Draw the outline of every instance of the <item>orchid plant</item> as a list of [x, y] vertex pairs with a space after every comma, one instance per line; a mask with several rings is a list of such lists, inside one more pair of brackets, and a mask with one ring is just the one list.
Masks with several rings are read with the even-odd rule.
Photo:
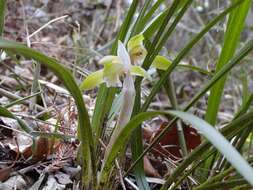
[[[121, 110], [119, 115], [116, 127], [113, 132], [112, 137], [108, 145], [109, 148], [113, 143], [115, 138], [117, 137], [121, 130], [127, 123], [130, 119], [132, 112], [134, 104], [135, 93], [134, 80], [134, 76], [141, 76], [145, 78], [150, 78], [148, 72], [144, 70], [141, 66], [142, 62], [145, 57], [147, 53], [143, 43], [145, 37], [141, 34], [138, 34], [130, 39], [127, 44], [127, 49], [121, 41], [118, 41], [117, 55], [108, 55], [102, 58], [98, 63], [104, 66], [104, 68], [100, 70], [94, 72], [85, 78], [85, 79], [80, 86], [80, 90], [88, 90], [94, 88], [100, 84], [105, 82], [108, 87], [122, 87], [123, 101], [121, 106]], [[152, 67], [162, 70], [166, 70], [169, 66], [172, 63], [166, 58], [162, 56], [157, 56], [153, 63], [152, 62]], [[123, 78], [123, 85], [120, 79]], [[107, 149], [110, 150], [110, 148]]]
[[[130, 119], [134, 105], [135, 93], [134, 80], [134, 76], [141, 76], [145, 78], [150, 78], [149, 73], [140, 66], [147, 53], [143, 43], [145, 37], [141, 34], [138, 34], [130, 39], [127, 44], [127, 49], [121, 41], [118, 41], [117, 55], [108, 55], [102, 58], [98, 63], [104, 66], [104, 68], [100, 70], [94, 72], [85, 78], [85, 79], [80, 86], [80, 90], [89, 90], [96, 87], [100, 84], [105, 82], [108, 87], [123, 87], [122, 89], [123, 99], [117, 123], [107, 148], [107, 152], [110, 151], [112, 145], [124, 126], [127, 124]], [[167, 58], [158, 55], [152, 64], [152, 68], [153, 67], [160, 70], [166, 70], [171, 63]], [[121, 77], [123, 80], [123, 85], [120, 79]]]
[[[116, 127], [115, 127], [109, 142], [106, 149], [104, 160], [106, 160], [109, 153], [116, 139], [124, 127], [129, 121], [131, 117], [134, 105], [135, 95], [134, 76], [141, 76], [145, 78], [149, 78], [148, 74], [140, 65], [145, 57], [146, 53], [147, 53], [143, 43], [144, 38], [142, 34], [140, 34], [133, 37], [129, 40], [127, 44], [127, 49], [121, 41], [118, 41], [117, 55], [109, 55], [102, 58], [98, 63], [104, 65], [103, 69], [102, 69], [91, 74], [83, 81], [80, 87], [83, 90], [88, 90], [93, 88], [104, 82], [106, 83], [107, 87], [122, 87], [122, 92], [123, 100], [120, 107], [120, 112], [117, 121]], [[122, 83], [120, 79], [123, 79], [123, 85]]]

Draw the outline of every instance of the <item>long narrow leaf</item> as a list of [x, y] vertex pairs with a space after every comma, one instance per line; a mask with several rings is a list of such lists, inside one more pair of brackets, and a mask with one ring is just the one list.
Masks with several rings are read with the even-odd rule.
[[5, 12], [7, 0], [1, 0], [0, 3], [0, 36], [1, 38], [4, 29], [5, 17]]
[[170, 113], [188, 122], [207, 138], [212, 144], [212, 145], [218, 149], [231, 164], [253, 187], [253, 169], [240, 154], [230, 143], [230, 142], [225, 139], [220, 133], [209, 124], [203, 120], [188, 113], [185, 112], [175, 111], [170, 112]]
[[148, 107], [154, 97], [161, 88], [163, 84], [166, 80], [175, 67], [176, 67], [183, 58], [193, 47], [211, 28], [221, 20], [229, 13], [242, 3], [242, 1], [240, 1], [232, 5], [226, 9], [217, 16], [212, 20], [193, 38], [177, 56], [174, 60], [171, 65], [165, 72], [161, 78], [156, 83], [152, 89], [149, 95], [146, 99], [143, 105], [141, 110], [143, 111], [147, 110]]
[[25, 122], [17, 117], [5, 108], [1, 106], [0, 107], [0, 116], [6, 117], [8, 118], [15, 119], [23, 130], [27, 133], [30, 134], [32, 130], [31, 130]]
[[[139, 125], [144, 121], [158, 115], [166, 115], [168, 114], [176, 116], [188, 122], [207, 138], [229, 161], [246, 180], [253, 186], [253, 170], [249, 164], [242, 157], [230, 143], [215, 129], [209, 124], [203, 120], [191, 114], [185, 112], [177, 111], [169, 111], [167, 112], [149, 112], [141, 113], [131, 119], [131, 120], [125, 127], [122, 131], [119, 136], [116, 140], [109, 154], [102, 167], [101, 176], [100, 174], [99, 183], [105, 183], [109, 175], [114, 162], [118, 155], [124, 150], [126, 143], [130, 136], [132, 131]], [[167, 190], [167, 187], [162, 188]]]
[[[236, 50], [236, 48], [240, 39], [240, 35], [243, 29], [245, 20], [250, 7], [251, 3], [252, 0], [244, 0], [242, 4], [236, 8], [233, 12], [230, 13], [227, 29], [226, 28], [225, 38], [222, 50], [220, 56], [220, 57], [216, 65], [216, 72], [218, 72], [233, 56]], [[215, 124], [220, 103], [224, 87], [226, 80], [226, 74], [223, 78], [212, 87], [210, 95], [208, 99], [208, 105], [206, 115], [206, 121], [213, 125]], [[235, 2], [237, 1], [232, 1]]]

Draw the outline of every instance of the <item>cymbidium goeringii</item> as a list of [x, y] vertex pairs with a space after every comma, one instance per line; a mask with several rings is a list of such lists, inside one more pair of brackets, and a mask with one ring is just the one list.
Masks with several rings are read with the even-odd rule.
[[137, 65], [146, 55], [146, 50], [143, 45], [144, 36], [140, 34], [135, 36], [130, 39], [127, 45], [127, 50], [121, 41], [118, 41], [117, 56], [111, 55], [106, 56], [102, 58], [98, 63], [104, 65], [104, 68], [93, 73], [86, 77], [86, 79], [82, 82], [81, 87], [80, 85], [81, 90], [88, 90], [93, 88], [104, 82], [106, 82], [107, 87], [121, 87], [122, 84], [119, 78], [127, 74], [137, 76], [148, 77], [147, 73], [144, 69]]

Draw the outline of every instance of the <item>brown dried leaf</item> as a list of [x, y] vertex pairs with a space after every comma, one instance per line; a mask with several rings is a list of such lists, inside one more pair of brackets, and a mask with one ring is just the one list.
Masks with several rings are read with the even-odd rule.
[[149, 160], [147, 156], [144, 156], [143, 158], [144, 164], [144, 168], [145, 174], [151, 177], [160, 177], [159, 173], [157, 171], [153, 166]]
[[0, 170], [0, 181], [2, 182], [6, 181], [9, 177], [11, 172], [12, 172], [12, 165], [11, 167], [7, 167]]

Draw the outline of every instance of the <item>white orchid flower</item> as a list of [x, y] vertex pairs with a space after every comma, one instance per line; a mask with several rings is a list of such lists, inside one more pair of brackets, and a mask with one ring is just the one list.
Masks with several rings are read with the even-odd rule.
[[130, 39], [128, 43], [128, 51], [120, 40], [118, 43], [117, 56], [110, 55], [102, 58], [98, 63], [104, 65], [104, 68], [89, 75], [82, 83], [80, 87], [83, 90], [88, 90], [93, 88], [104, 82], [106, 83], [107, 87], [121, 87], [122, 85], [120, 78], [129, 75], [140, 76], [148, 78], [147, 72], [141, 67], [134, 64], [137, 60], [138, 61], [144, 57], [142, 56], [146, 55], [146, 51], [142, 43], [143, 39], [144, 39], [142, 35], [137, 35]]

